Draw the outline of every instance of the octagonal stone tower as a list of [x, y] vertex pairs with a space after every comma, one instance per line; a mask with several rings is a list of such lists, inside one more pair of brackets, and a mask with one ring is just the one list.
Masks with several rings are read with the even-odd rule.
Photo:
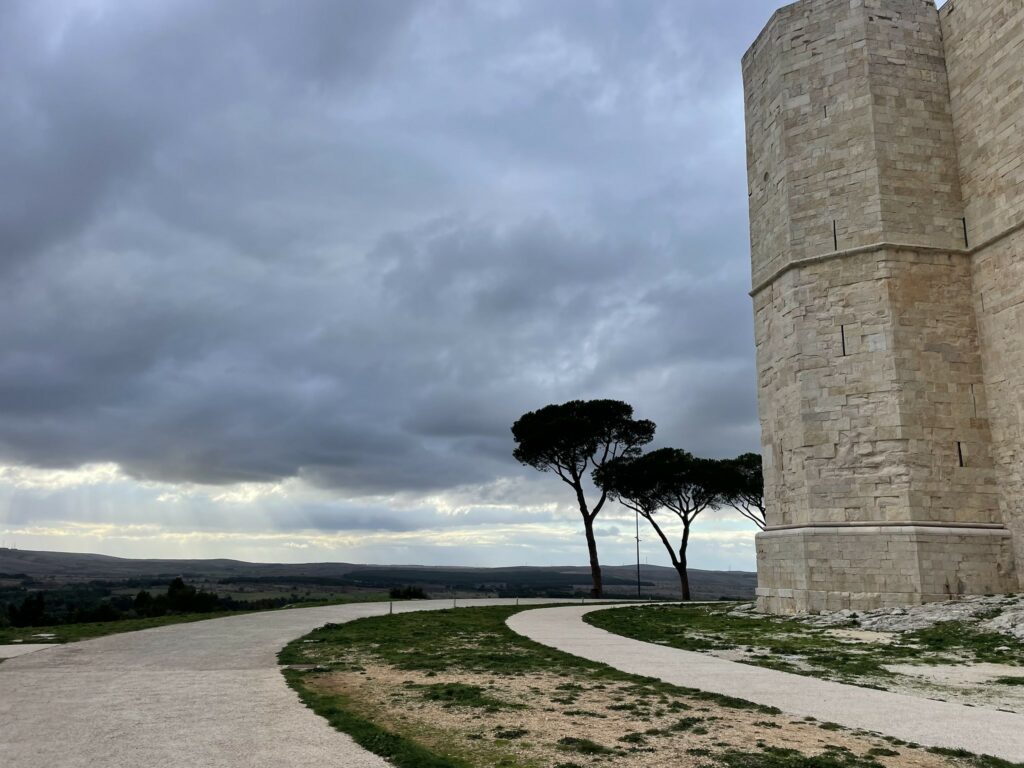
[[[1024, 363], [1024, 313], [1012, 315], [1021, 325], [992, 320], [975, 283], [986, 278], [1004, 307], [1024, 306], [1020, 227], [1024, 205], [1024, 95], [1019, 91], [1024, 66], [1024, 3], [948, 0], [941, 20], [932, 0], [802, 0], [777, 11], [743, 58], [757, 363], [768, 527], [757, 539], [760, 608], [773, 612], [871, 608], [1018, 589], [1011, 529], [1021, 521], [1022, 416], [1024, 411], [1024, 371], [1008, 371], [1004, 358]], [[991, 259], [1016, 267], [1016, 286], [1000, 286]], [[993, 425], [989, 390], [999, 385], [999, 422]], [[978, 7], [1010, 6], [1002, 18]], [[1002, 101], [1011, 112], [999, 120], [991, 114]], [[973, 150], [969, 165], [961, 165], [965, 140]]]

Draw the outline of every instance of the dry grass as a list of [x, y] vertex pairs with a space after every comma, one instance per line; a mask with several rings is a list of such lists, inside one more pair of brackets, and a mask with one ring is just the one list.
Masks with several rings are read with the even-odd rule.
[[[426, 673], [382, 664], [370, 654], [352, 653], [346, 661], [351, 670], [329, 672], [307, 678], [307, 684], [320, 693], [335, 695], [379, 725], [407, 737], [440, 754], [454, 755], [478, 766], [588, 766], [670, 768], [718, 765], [715, 756], [729, 750], [793, 749], [805, 755], [856, 755], [892, 768], [931, 768], [951, 765], [950, 759], [915, 748], [895, 747], [885, 738], [830, 728], [788, 717], [726, 707], [707, 701], [652, 691], [634, 683], [595, 681], [584, 675], [541, 673], [524, 676], [507, 676], [475, 672]], [[429, 700], [423, 692], [444, 683], [480, 688], [489, 696], [512, 706], [506, 709], [458, 705]], [[567, 737], [584, 740], [609, 751], [589, 754], [559, 743]]]

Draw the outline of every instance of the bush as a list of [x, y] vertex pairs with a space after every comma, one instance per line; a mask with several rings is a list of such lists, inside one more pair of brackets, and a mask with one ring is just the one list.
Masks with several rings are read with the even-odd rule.
[[44, 626], [53, 622], [46, 613], [45, 596], [43, 591], [28, 594], [24, 599], [20, 607], [9, 604], [7, 613], [10, 624], [16, 627]]
[[428, 599], [428, 596], [421, 587], [408, 586], [402, 587], [394, 587], [389, 590], [389, 597], [393, 600]]

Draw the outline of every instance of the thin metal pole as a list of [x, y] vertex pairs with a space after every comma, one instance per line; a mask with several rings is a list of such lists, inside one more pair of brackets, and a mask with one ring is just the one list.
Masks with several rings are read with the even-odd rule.
[[637, 595], [639, 599], [641, 596], [641, 578], [640, 555], [639, 518], [638, 510], [635, 510], [636, 536], [636, 547], [637, 569]]

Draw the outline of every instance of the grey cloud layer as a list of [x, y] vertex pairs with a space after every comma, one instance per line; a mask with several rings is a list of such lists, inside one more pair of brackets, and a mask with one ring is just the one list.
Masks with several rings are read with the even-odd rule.
[[771, 11], [769, 2], [707, 7], [675, 2], [270, 2], [85, 4], [24, 1], [0, 6], [0, 433], [1, 460], [54, 468], [111, 460], [139, 478], [216, 484], [298, 477], [354, 495], [428, 491], [477, 484], [522, 472], [511, 462], [509, 424], [521, 411], [573, 397], [619, 396], [659, 423], [659, 441], [719, 455], [756, 448], [738, 57]]

